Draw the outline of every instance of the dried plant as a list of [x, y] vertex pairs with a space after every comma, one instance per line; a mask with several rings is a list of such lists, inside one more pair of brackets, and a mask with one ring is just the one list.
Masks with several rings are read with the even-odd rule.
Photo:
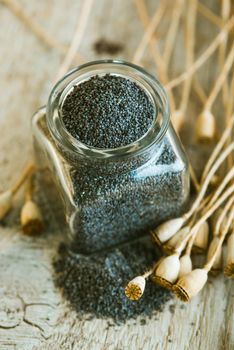
[[[211, 114], [211, 109], [213, 105], [218, 94], [222, 88], [226, 78], [233, 64], [234, 60], [234, 44], [230, 51], [224, 64], [220, 74], [217, 79], [206, 101], [203, 111], [199, 116], [197, 120], [196, 127], [197, 137], [199, 141], [207, 141], [213, 140], [216, 132], [215, 119], [212, 113]], [[224, 42], [226, 41], [222, 41], [222, 43]]]
[[[211, 269], [211, 272], [215, 275], [222, 271], [222, 250], [220, 249], [215, 260]], [[209, 248], [207, 254], [207, 260], [209, 261], [214, 254], [214, 253], [216, 250], [219, 243], [219, 237], [215, 236], [212, 240], [209, 246]]]
[[135, 301], [139, 299], [143, 295], [145, 288], [146, 281], [144, 276], [138, 276], [129, 282], [125, 289], [125, 293], [127, 297], [131, 300]]
[[94, 0], [86, 0], [83, 4], [81, 11], [79, 20], [77, 22], [77, 26], [72, 40], [63, 62], [62, 63], [59, 69], [56, 80], [62, 77], [69, 69], [71, 65], [77, 51], [81, 43], [85, 30], [92, 7]]
[[164, 287], [171, 289], [173, 284], [175, 283], [178, 278], [180, 269], [180, 263], [179, 254], [175, 253], [177, 254], [170, 255], [161, 260], [161, 261], [157, 267], [151, 275], [151, 277], [152, 281], [159, 284]]
[[[197, 9], [197, 0], [193, 0], [189, 2], [188, 8], [188, 12], [186, 18], [185, 38], [186, 60], [186, 67], [187, 71], [192, 65], [194, 60], [195, 36], [196, 17]], [[192, 84], [192, 76], [185, 80], [180, 104], [179, 109], [172, 114], [172, 121], [173, 125], [178, 132], [180, 131], [184, 123], [185, 117], [186, 112], [189, 98]]]
[[43, 219], [40, 209], [36, 203], [33, 199], [33, 191], [34, 187], [33, 182], [33, 173], [28, 180], [28, 185], [25, 198], [25, 202], [22, 208], [20, 217], [21, 225], [23, 233], [24, 233], [28, 235], [37, 235], [37, 234], [41, 233], [44, 228]]
[[132, 61], [136, 64], [140, 64], [142, 58], [146, 48], [150, 41], [152, 37], [162, 18], [166, 8], [165, 3], [166, 2], [161, 2], [158, 8], [156, 9], [151, 21], [150, 21], [138, 46], [134, 54], [133, 59]]
[[223, 23], [222, 19], [218, 16], [206, 6], [200, 1], [198, 3], [198, 11], [206, 18], [212, 23], [218, 27], [222, 29]]
[[[153, 33], [152, 31], [148, 37], [147, 43], [149, 47], [150, 51], [150, 52], [155, 63], [157, 69], [157, 73], [162, 83], [166, 84], [168, 81], [167, 67], [163, 58], [158, 48], [157, 44], [157, 39], [154, 32]], [[144, 0], [134, 0], [134, 3], [136, 7], [138, 14], [140, 20], [145, 30], [149, 30], [151, 21], [150, 23], [150, 20]], [[172, 91], [169, 91], [170, 105], [172, 111], [174, 111], [175, 107], [175, 103], [174, 98]], [[135, 53], [133, 58], [133, 62], [135, 60], [136, 52]], [[158, 12], [158, 8], [155, 13], [155, 17]], [[156, 23], [158, 27], [159, 23]], [[142, 41], [145, 38], [143, 37]], [[139, 50], [139, 45], [138, 48]]]
[[202, 289], [206, 283], [208, 277], [207, 270], [203, 269], [195, 269], [180, 278], [177, 283], [173, 286], [173, 290], [176, 295], [180, 300], [185, 302], [189, 301], [192, 297], [196, 296]]
[[[168, 69], [173, 50], [175, 43], [176, 38], [182, 13], [184, 9], [185, 1], [186, 0], [176, 0], [175, 3], [172, 13], [171, 19], [167, 35], [165, 39], [165, 43], [163, 55], [163, 59], [164, 63], [167, 68]], [[193, 4], [192, 3], [191, 10], [193, 8]], [[192, 17], [194, 17], [193, 13], [192, 12]]]
[[14, 195], [16, 194], [34, 170], [35, 168], [34, 164], [30, 163], [30, 164], [26, 166], [21, 175], [14, 185], [8, 190], [0, 194], [0, 220], [2, 220], [8, 213], [11, 209], [12, 208]]
[[[217, 241], [213, 247], [208, 257], [207, 263], [205, 264], [203, 268], [193, 270], [189, 273], [181, 277], [173, 287], [173, 290], [178, 298], [183, 301], [187, 302], [193, 297], [197, 295], [203, 288], [207, 281], [208, 273], [217, 262], [220, 256], [223, 243], [234, 217], [234, 207], [232, 207], [232, 210], [228, 217], [228, 219]], [[225, 206], [226, 215], [228, 210], [228, 206]]]
[[234, 17], [233, 15], [230, 19], [224, 26], [217, 36], [199, 58], [195, 61], [191, 67], [179, 76], [176, 78], [172, 80], [166, 85], [166, 89], [169, 90], [177, 86], [187, 79], [197, 71], [209, 58], [216, 50], [222, 42], [226, 33], [230, 31], [234, 26]]

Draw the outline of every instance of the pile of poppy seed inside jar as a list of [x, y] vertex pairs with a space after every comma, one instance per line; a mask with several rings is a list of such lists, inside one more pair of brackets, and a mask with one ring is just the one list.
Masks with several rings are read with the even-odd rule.
[[[124, 287], [129, 280], [157, 260], [158, 255], [152, 247], [140, 241], [136, 243], [131, 242], [145, 235], [159, 223], [179, 213], [177, 211], [183, 201], [183, 168], [176, 163], [176, 154], [166, 138], [153, 149], [154, 156], [150, 155], [149, 161], [145, 154], [120, 161], [100, 165], [98, 161], [88, 166], [77, 163], [70, 171], [73, 184], [75, 201], [80, 208], [72, 220], [72, 238], [71, 249], [60, 254], [55, 266], [57, 273], [56, 284], [64, 289], [64, 294], [78, 312], [91, 314], [100, 317], [110, 317], [117, 321], [123, 321], [141, 314], [151, 315], [154, 311], [160, 309], [168, 298], [168, 292], [152, 284], [141, 300], [136, 303], [127, 300], [124, 294]], [[151, 127], [157, 112], [151, 100], [141, 87], [134, 82], [119, 76], [106, 75], [96, 76], [74, 87], [66, 97], [61, 110], [62, 120], [66, 129], [74, 138], [88, 146], [100, 149], [112, 149], [132, 144], [144, 136]], [[144, 177], [144, 163], [150, 161], [157, 171]], [[167, 171], [169, 164], [171, 171]]]

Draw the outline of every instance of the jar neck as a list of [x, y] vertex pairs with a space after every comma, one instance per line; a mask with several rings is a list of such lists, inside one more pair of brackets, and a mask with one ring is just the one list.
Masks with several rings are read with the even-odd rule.
[[[46, 115], [48, 128], [55, 142], [66, 158], [72, 163], [81, 162], [85, 164], [97, 164], [117, 163], [120, 165], [130, 159], [132, 160], [137, 159], [136, 164], [142, 163], [148, 159], [155, 145], [161, 142], [169, 126], [169, 117], [170, 113], [167, 95], [161, 84], [156, 79], [141, 68], [132, 64], [121, 61], [105, 60], [107, 61], [96, 61], [85, 64], [74, 69], [64, 76], [54, 87], [49, 97]], [[61, 112], [62, 105], [66, 97], [74, 86], [78, 85], [96, 75], [105, 75], [109, 74], [123, 77], [132, 81], [139, 85], [146, 93], [154, 106], [155, 115], [152, 125], [145, 135], [135, 142], [125, 146], [112, 149], [100, 149], [88, 146], [74, 138], [66, 129], [63, 123]]]

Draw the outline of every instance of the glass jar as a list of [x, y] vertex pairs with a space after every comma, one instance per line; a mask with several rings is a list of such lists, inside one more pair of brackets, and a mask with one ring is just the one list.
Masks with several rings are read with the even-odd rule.
[[[138, 238], [146, 234], [160, 223], [172, 217], [178, 216], [185, 208], [189, 194], [189, 177], [188, 162], [182, 146], [170, 122], [170, 114], [167, 96], [163, 88], [159, 82], [140, 67], [125, 62], [108, 60], [92, 62], [76, 68], [63, 77], [53, 88], [48, 101], [47, 108], [42, 108], [33, 116], [32, 121], [36, 159], [41, 172], [41, 176], [47, 184], [46, 191], [51, 198], [59, 193], [70, 230], [71, 248], [80, 253], [90, 253], [112, 247]], [[100, 149], [87, 146], [71, 136], [67, 131], [63, 123], [61, 115], [61, 106], [73, 87], [96, 75], [104, 75], [111, 74], [129, 79], [139, 85], [147, 94], [154, 106], [154, 120], [150, 128], [145, 135], [135, 142], [126, 146], [113, 149]], [[51, 187], [51, 181], [56, 185]]]

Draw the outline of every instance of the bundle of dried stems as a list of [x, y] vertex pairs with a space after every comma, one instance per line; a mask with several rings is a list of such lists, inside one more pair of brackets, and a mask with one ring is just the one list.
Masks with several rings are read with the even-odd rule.
[[[184, 82], [180, 107], [172, 112], [172, 118], [178, 131], [186, 120], [186, 110], [190, 91], [192, 84], [203, 107], [201, 112], [196, 121], [196, 132], [198, 141], [214, 141], [217, 129], [215, 117], [211, 110], [214, 104], [218, 99], [225, 116], [224, 130], [212, 152], [205, 166], [197, 187], [198, 193], [189, 210], [182, 216], [163, 223], [152, 232], [153, 240], [161, 246], [166, 256], [163, 257], [143, 275], [137, 277], [145, 280], [150, 277], [152, 281], [172, 290], [179, 299], [186, 302], [196, 295], [206, 284], [209, 272], [215, 275], [223, 270], [223, 252], [222, 248], [228, 235], [227, 244], [227, 254], [224, 265], [225, 276], [234, 277], [234, 180], [234, 167], [233, 160], [234, 144], [231, 140], [234, 122], [233, 106], [234, 88], [234, 73], [230, 79], [230, 74], [233, 70], [234, 54], [234, 46], [229, 44], [233, 42], [231, 31], [234, 25], [234, 16], [230, 17], [230, 0], [223, 0], [220, 9], [220, 18], [199, 1], [194, 0], [188, 3], [188, 14], [185, 23], [185, 39], [186, 71], [166, 84], [166, 88], [172, 94], [173, 88]], [[219, 33], [200, 57], [194, 59], [195, 27], [196, 10], [212, 23], [219, 28]], [[209, 93], [205, 93], [203, 88], [200, 84], [196, 73], [218, 48], [217, 60], [220, 71], [214, 78], [214, 83]], [[193, 257], [197, 252], [206, 254], [208, 262], [202, 267], [193, 269]], [[126, 295], [135, 301], [143, 294], [132, 297], [133, 290], [137, 287], [138, 280], [134, 279], [126, 286]], [[180, 5], [185, 9], [184, 1], [176, 1], [174, 7], [174, 17], [177, 9], [177, 16], [174, 20], [177, 24]], [[170, 71], [167, 66], [166, 71]]]

